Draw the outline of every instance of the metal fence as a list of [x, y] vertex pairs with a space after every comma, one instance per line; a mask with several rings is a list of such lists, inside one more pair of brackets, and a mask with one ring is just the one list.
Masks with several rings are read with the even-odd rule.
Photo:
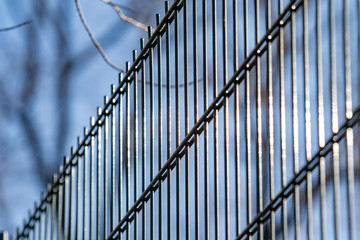
[[120, 74], [119, 86], [111, 86], [111, 97], [105, 97], [103, 108], [98, 108], [98, 117], [90, 119], [90, 128], [84, 128], [84, 137], [78, 139], [78, 145], [73, 148], [46, 191], [17, 232], [16, 239], [231, 239], [356, 239], [360, 237], [360, 229], [356, 228], [360, 222], [360, 137], [360, 79], [359, 75], [360, 9], [358, 0], [276, 1], [266, 0], [244, 1], [176, 0], [171, 5], [165, 1], [165, 17], [156, 16], [157, 26], [155, 30], [149, 27], [149, 40], [140, 40], [141, 50], [139, 56], [135, 50], [133, 62], [126, 62], [126, 74]]

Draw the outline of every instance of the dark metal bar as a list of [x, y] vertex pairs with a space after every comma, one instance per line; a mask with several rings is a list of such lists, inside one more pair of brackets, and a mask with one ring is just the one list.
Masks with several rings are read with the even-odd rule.
[[[167, 100], [166, 98], [167, 106], [167, 158], [165, 159], [169, 159], [171, 156], [171, 96], [171, 92], [170, 88], [171, 80], [170, 76], [171, 72], [170, 65], [170, 27], [168, 21], [166, 24], [166, 94]], [[171, 240], [171, 180], [170, 171], [168, 171], [167, 176], [167, 239]], [[169, 2], [165, 0], [165, 12], [167, 13], [169, 10]]]
[[[120, 93], [119, 96], [119, 106], [118, 110], [119, 124], [119, 182], [118, 180], [119, 188], [118, 196], [119, 214], [119, 222], [122, 218], [122, 214], [123, 196], [123, 146], [123, 108], [122, 93]], [[123, 78], [123, 74], [120, 73], [119, 78], [119, 83]], [[122, 231], [120, 234], [120, 240], [122, 239]]]
[[[236, 234], [239, 235], [241, 230], [240, 213], [240, 207], [241, 209], [240, 202], [241, 198], [240, 193], [240, 132], [239, 134], [240, 129], [239, 108], [240, 108], [239, 101], [239, 91], [238, 86], [235, 86], [234, 102], [235, 102], [234, 106], [235, 134], [235, 152], [236, 174], [235, 172], [236, 178], [236, 185], [235, 183], [236, 189]], [[234, 68], [234, 72], [236, 72], [238, 68], [238, 33], [237, 4], [237, 0], [233, 0], [233, 34], [234, 40], [233, 38], [234, 44], [234, 62], [233, 60]]]
[[[130, 89], [130, 78], [129, 78], [126, 85], [126, 115], [126, 167], [126, 182], [127, 188], [126, 186], [127, 191], [126, 198], [126, 212], [128, 212], [130, 208], [131, 186], [130, 180], [131, 176], [130, 177], [131, 171], [131, 134], [130, 130], [131, 132], [130, 105], [131, 92]], [[131, 231], [130, 230], [130, 225], [128, 222], [127, 227], [127, 239], [129, 240], [130, 238]], [[130, 66], [130, 62], [126, 62], [126, 71], [128, 71]]]
[[[230, 200], [229, 191], [229, 132], [228, 113], [229, 109], [228, 104], [228, 99], [229, 98], [225, 97], [224, 102], [224, 145], [225, 149], [224, 154], [224, 159], [225, 167], [224, 165], [225, 172], [224, 170], [225, 178], [225, 225], [226, 239], [230, 239], [230, 228], [229, 205], [229, 198]], [[228, 57], [227, 48], [227, 2], [228, 1], [224, 0], [222, 1], [223, 19], [222, 24], [223, 42], [223, 83], [225, 87], [228, 77], [228, 72], [227, 59]]]
[[[74, 197], [76, 200], [76, 194], [75, 171], [75, 165], [72, 160], [68, 160], [72, 162], [70, 173], [70, 180], [71, 178], [70, 185], [70, 192], [71, 192], [70, 196], [71, 198], [70, 203], [71, 209], [70, 207], [69, 219], [71, 219], [71, 223], [69, 220], [69, 229], [70, 227], [69, 234], [69, 238], [71, 239], [77, 235], [77, 233], [75, 229], [73, 229], [73, 223], [75, 220], [75, 218], [73, 218], [73, 213], [74, 211], [76, 215], [76, 207], [74, 206], [76, 203], [74, 205]], [[71, 147], [71, 154], [72, 156], [75, 154], [75, 150], [74, 147]], [[75, 211], [74, 209], [75, 207]], [[76, 222], [75, 223], [76, 225]]]
[[[138, 123], [139, 119], [138, 112], [138, 82], [137, 71], [135, 71], [134, 74], [134, 99], [135, 115], [134, 130], [135, 134], [134, 143], [134, 200], [135, 202], [138, 198], [138, 160], [139, 156], [138, 149], [139, 134], [138, 131]], [[135, 224], [134, 235], [134, 239], [137, 240], [138, 238], [138, 214], [136, 211], [135, 216], [135, 221], [134, 226]], [[133, 52], [133, 58], [134, 62], [137, 56], [137, 52], [135, 49]]]
[[[55, 229], [56, 213], [57, 199], [57, 195], [58, 189], [56, 188], [54, 189], [53, 190], [51, 202], [52, 210], [51, 219], [51, 223], [50, 238], [53, 239], [54, 239], [55, 233]], [[57, 173], [53, 174], [52, 181], [53, 185], [57, 180]]]
[[[267, 46], [267, 87], [268, 93], [267, 91], [268, 97], [268, 119], [269, 153], [269, 158], [270, 180], [270, 201], [272, 201], [275, 195], [274, 190], [274, 121], [273, 98], [273, 89], [272, 66], [272, 49], [271, 42], [272, 36], [271, 38], [271, 34], [268, 39]], [[274, 240], [276, 236], [275, 235], [276, 231], [275, 222], [275, 213], [273, 210], [271, 213], [271, 239]], [[271, 1], [269, 0], [267, 2], [267, 29], [270, 29], [271, 25]]]
[[[321, 20], [322, 22], [321, 13], [321, 1], [316, 1], [316, 25], [317, 47], [317, 70], [318, 92], [318, 110], [319, 146], [321, 148], [323, 148], [325, 144], [325, 131], [324, 108], [323, 78], [322, 55], [322, 33]], [[326, 179], [326, 175], [325, 158], [320, 158], [319, 171], [320, 195], [321, 221], [320, 220], [321, 227], [321, 238], [326, 240]]]
[[[93, 238], [93, 229], [95, 228], [93, 218], [93, 206], [95, 201], [93, 199], [95, 196], [94, 190], [95, 186], [95, 170], [96, 166], [95, 157], [95, 136], [92, 131], [91, 133], [90, 146], [90, 175], [91, 173], [90, 182], [90, 188], [89, 205], [90, 207], [89, 212], [90, 220], [89, 218], [90, 234], [90, 238], [88, 239], [92, 240]], [[93, 126], [95, 125], [95, 118], [91, 117], [90, 121], [90, 125]], [[97, 236], [97, 232], [96, 235], [94, 236]]]
[[[215, 220], [214, 218], [215, 224], [215, 239], [219, 239], [219, 221], [218, 192], [219, 194], [218, 185], [218, 161], [217, 156], [218, 158], [218, 126], [217, 111], [215, 108], [214, 121], [214, 187], [215, 215], [214, 213]], [[212, 0], [212, 27], [213, 61], [213, 97], [215, 98], [217, 95], [217, 33], [216, 29], [217, 25], [216, 22], [217, 18], [216, 5], [216, 0]]]
[[[145, 63], [145, 59], [143, 59], [142, 62], [142, 93], [142, 150], [143, 148], [142, 155], [142, 180], [143, 178], [142, 191], [144, 192], [146, 188], [146, 78]], [[146, 238], [146, 209], [145, 204], [147, 202], [143, 202], [142, 209], [142, 239], [145, 240]], [[145, 48], [144, 47], [144, 41], [143, 37], [140, 41], [141, 49]], [[120, 219], [121, 221], [121, 216]]]
[[[175, 101], [176, 121], [176, 148], [178, 148], [180, 144], [180, 112], [179, 89], [179, 35], [178, 10], [176, 10], [174, 14], [175, 28], [175, 37], [174, 35], [175, 41], [175, 87], [176, 85], [175, 92]], [[176, 172], [176, 220], [177, 218], [176, 233], [177, 239], [180, 239], [180, 226], [181, 222], [180, 209], [180, 168], [179, 163], [180, 159], [176, 157], [176, 167], [177, 165]]]
[[[57, 205], [58, 211], [58, 217], [57, 224], [58, 222], [57, 231], [57, 239], [61, 239], [62, 233], [63, 212], [63, 189], [64, 179], [60, 181], [60, 184], [58, 188], [58, 207]], [[63, 172], [63, 165], [60, 165], [59, 172]], [[34, 238], [32, 239], [35, 239], [35, 235]]]
[[[305, 112], [305, 136], [306, 140], [305, 144], [306, 158], [307, 162], [311, 160], [311, 123], [310, 100], [310, 94], [309, 71], [309, 50], [308, 27], [308, 1], [304, 0], [303, 3], [303, 41], [304, 73], [304, 92], [305, 100], [304, 98]], [[307, 180], [306, 184], [307, 188], [307, 215], [308, 237], [309, 240], [313, 239], [313, 234], [312, 211], [312, 176], [311, 172], [307, 172]]]
[[[155, 120], [154, 99], [154, 75], [153, 64], [154, 66], [153, 59], [153, 49], [154, 48], [150, 47], [149, 52], [149, 64], [150, 86], [150, 170], [150, 181], [152, 181], [153, 180], [155, 168], [154, 163], [154, 152], [155, 148], [154, 144], [155, 140]], [[155, 219], [154, 210], [154, 200], [153, 193], [151, 193], [150, 200], [150, 217], [151, 215], [150, 224], [150, 239], [153, 239], [154, 235], [154, 223]], [[148, 28], [148, 37], [150, 40], [152, 32], [152, 28], [150, 25]]]
[[[204, 124], [204, 186], [204, 205], [205, 211], [204, 209], [205, 231], [205, 239], [209, 239], [209, 182], [209, 178], [208, 155], [208, 125], [206, 121]], [[206, 5], [207, 0], [203, 0], [202, 4], [203, 10], [203, 44], [202, 42], [203, 48], [203, 104], [204, 112], [207, 108], [208, 98], [208, 75], [207, 70], [208, 72], [207, 45], [207, 3]]]
[[[284, 54], [285, 49], [284, 42], [284, 33], [283, 22], [280, 22], [279, 33], [279, 50], [280, 62], [279, 66], [280, 74], [280, 127], [281, 135], [280, 133], [281, 143], [281, 169], [282, 183], [282, 187], [286, 186], [286, 158], [287, 160], [286, 151], [286, 117], [285, 94], [285, 83], [284, 60]], [[283, 206], [282, 207], [282, 218], [283, 230], [282, 228], [283, 239], [287, 239], [287, 200], [284, 198], [282, 202]], [[280, 16], [282, 13], [283, 5], [283, 0], [278, 0], [278, 12]]]
[[[246, 145], [246, 161], [247, 191], [246, 195], [247, 199], [247, 225], [251, 222], [252, 217], [251, 213], [252, 205], [251, 192], [252, 194], [251, 179], [251, 127], [250, 94], [250, 73], [249, 68], [246, 68], [245, 77], [245, 100], [246, 110], [245, 115], [246, 121], [245, 125]], [[248, 57], [248, 37], [249, 32], [248, 25], [248, 0], [244, 0], [244, 44], [245, 58]], [[249, 236], [249, 240], [251, 240], [251, 236]]]
[[[162, 88], [158, 87], [158, 170], [160, 170], [162, 166]], [[157, 40], [157, 46], [158, 52], [157, 50], [158, 60], [158, 86], [163, 86], [162, 85], [162, 51], [161, 39], [161, 35], [160, 35]], [[159, 211], [158, 218], [158, 239], [161, 240], [162, 238], [162, 188], [160, 183], [159, 188], [159, 192], [158, 213]], [[156, 22], [157, 26], [159, 25], [160, 21], [160, 15], [156, 13]]]
[[[101, 228], [101, 192], [100, 187], [101, 181], [100, 176], [101, 178], [101, 168], [102, 170], [101, 161], [101, 140], [102, 124], [101, 120], [98, 119], [97, 123], [96, 123], [98, 127], [97, 134], [97, 182], [97, 187], [96, 185], [97, 193], [97, 205], [96, 203], [97, 208], [97, 212], [96, 217], [97, 221], [96, 234], [98, 239], [100, 239], [102, 226]], [[99, 107], [98, 106], [97, 111], [98, 115], [102, 114], [101, 113], [101, 108]]]
[[[193, 80], [194, 84], [194, 124], [196, 124], [198, 117], [198, 66], [197, 45], [198, 47], [197, 40], [197, 7], [196, 0], [194, 0], [193, 3], [193, 58], [194, 64], [193, 68], [194, 78]], [[194, 167], [195, 175], [195, 238], [198, 239], [199, 237], [199, 149], [198, 151], [199, 145], [198, 140], [196, 134], [194, 141], [195, 141], [194, 157], [195, 169]], [[186, 136], [189, 130], [188, 125], [186, 128]], [[188, 175], [187, 178], [188, 180]]]
[[[292, 65], [291, 63], [292, 73], [292, 105], [293, 113], [292, 111], [293, 143], [293, 171], [296, 176], [299, 170], [299, 146], [298, 113], [297, 80], [297, 66], [296, 55], [297, 57], [296, 48], [297, 48], [296, 43], [296, 8], [292, 6], [291, 11], [291, 57]], [[300, 233], [300, 205], [299, 190], [299, 186], [295, 184], [294, 193], [294, 213], [295, 235], [295, 239], [299, 239]]]
[[[111, 146], [111, 156], [110, 177], [111, 181], [110, 186], [111, 191], [110, 192], [110, 233], [114, 228], [114, 224], [116, 223], [115, 216], [115, 212], [116, 190], [116, 182], [115, 178], [116, 174], [116, 159], [115, 155], [116, 149], [116, 128], [115, 124], [116, 120], [116, 109], [115, 107], [117, 103], [116, 104], [115, 98], [112, 103], [111, 111], [110, 116], [111, 114], [110, 122], [111, 120], [111, 130], [110, 134]], [[113, 83], [111, 86], [111, 94], [112, 96], [115, 92], [116, 87]]]
[[[188, 21], [187, 6], [188, 4], [186, 0], [184, 0], [183, 11], [183, 17], [184, 39], [183, 37], [184, 45], [184, 108], [185, 114], [184, 112], [185, 118], [185, 135], [187, 135], [189, 130], [189, 116], [188, 81], [188, 26]], [[190, 218], [189, 195], [189, 149], [190, 148], [186, 147], [185, 154], [185, 217], [186, 221], [185, 222], [185, 235], [184, 233], [186, 239], [190, 239]], [[193, 28], [196, 28], [196, 18], [193, 18]], [[197, 35], [193, 35], [194, 41]], [[194, 62], [196, 62], [196, 58], [194, 55]], [[196, 45], [196, 42], [192, 43]], [[177, 166], [178, 169], [181, 166]], [[193, 3], [195, 4], [195, 0]]]
[[[257, 189], [258, 199], [257, 204], [258, 212], [263, 212], [263, 177], [262, 173], [263, 169], [262, 164], [263, 159], [262, 158], [262, 144], [263, 146], [262, 137], [262, 110], [261, 106], [262, 102], [261, 94], [262, 90], [261, 81], [261, 57], [258, 55], [256, 58], [256, 106], [257, 111], [256, 112], [256, 116], [257, 120], [256, 124], [257, 132], [257, 176], [258, 174]], [[260, 16], [259, 11], [260, 9], [259, 0], [255, 0], [255, 27], [256, 37], [255, 35], [256, 44], [258, 43], [260, 36]], [[264, 240], [263, 223], [259, 223], [259, 235], [258, 240]], [[235, 134], [238, 134], [237, 129]], [[237, 233], [240, 231], [238, 229]], [[240, 226], [237, 228], [240, 229]], [[236, 150], [239, 151], [239, 149]], [[234, 113], [237, 114], [239, 113]]]
[[[75, 214], [75, 239], [78, 239], [79, 237], [79, 233], [81, 232], [79, 224], [80, 207], [81, 187], [81, 179], [80, 177], [82, 166], [81, 156], [79, 154], [77, 157], [77, 161], [75, 164], [77, 172], [76, 173], [76, 202], [75, 209], [76, 207]], [[81, 140], [79, 136], [77, 139], [77, 141], [78, 147], [81, 143]]]
[[[83, 190], [82, 194], [83, 199], [82, 219], [82, 231], [83, 229], [82, 238], [83, 240], [87, 239], [87, 227], [86, 222], [88, 218], [86, 213], [87, 205], [88, 185], [88, 177], [87, 179], [88, 173], [88, 154], [87, 156], [88, 147], [86, 144], [84, 147], [83, 159], [84, 163], [83, 172]], [[85, 137], [88, 133], [87, 128], [84, 128], [84, 135]]]
[[[63, 187], [64, 185], [63, 192], [64, 193], [63, 200], [63, 232], [64, 240], [68, 240], [69, 238], [68, 233], [68, 229], [69, 225], [68, 222], [69, 220], [68, 209], [70, 205], [70, 198], [69, 201], [67, 200], [69, 195], [70, 195], [69, 188], [69, 179], [67, 169], [64, 168], [64, 166], [66, 166], [68, 159], [69, 158], [65, 157], [63, 159], [63, 170], [65, 174], [64, 175], [64, 180]], [[40, 235], [38, 236], [41, 236], [41, 219], [40, 221], [40, 226], [39, 231]], [[40, 213], [40, 218], [41, 218], [42, 212], [41, 210]], [[41, 240], [41, 237], [38, 238]]]
[[[108, 116], [109, 112], [107, 111], [105, 112], [104, 123], [104, 157], [103, 164], [104, 162], [103, 171], [103, 187], [104, 195], [103, 199], [104, 203], [104, 220], [103, 218], [104, 226], [104, 238], [108, 237], [107, 236], [109, 226], [108, 225], [108, 165], [109, 167], [108, 160], [108, 133], [109, 135], [108, 126], [109, 118]], [[108, 105], [109, 100], [108, 96], [104, 96], [104, 105]]]
[[[45, 239], [48, 239], [48, 225], [49, 217], [50, 201], [50, 196], [46, 196], [46, 205], [45, 209], [46, 213], [45, 214], [45, 222], [44, 231]], [[47, 189], [49, 190], [51, 189], [51, 185], [49, 182], [47, 185]], [[45, 195], [43, 194], [42, 194], [42, 198], [44, 197], [45, 199]]]

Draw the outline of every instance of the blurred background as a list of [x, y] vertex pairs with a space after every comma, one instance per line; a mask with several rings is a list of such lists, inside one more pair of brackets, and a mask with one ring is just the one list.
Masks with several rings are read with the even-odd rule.
[[[29, 209], [33, 208], [34, 201], [40, 202], [40, 191], [45, 191], [46, 185], [51, 179], [51, 175], [58, 170], [64, 155], [69, 155], [71, 146], [76, 144], [77, 136], [83, 136], [83, 126], [89, 126], [89, 117], [96, 115], [96, 106], [103, 105], [103, 94], [110, 94], [110, 84], [118, 82], [118, 71], [107, 64], [92, 43], [88, 34], [82, 24], [74, 1], [38, 0], [29, 1], [15, 0], [1, 0], [0, 5], [0, 30], [28, 21], [32, 23], [11, 30], [0, 32], [0, 178], [0, 229], [15, 233], [15, 227], [21, 224]], [[142, 29], [122, 20], [112, 6], [102, 1], [80, 1], [83, 13], [94, 35], [108, 56], [115, 65], [125, 69], [125, 62], [132, 59], [132, 50], [140, 48], [140, 37], [147, 37], [147, 33]], [[155, 25], [155, 12], [164, 16], [164, 0], [114, 0], [113, 4], [118, 4], [124, 14], [146, 25]]]

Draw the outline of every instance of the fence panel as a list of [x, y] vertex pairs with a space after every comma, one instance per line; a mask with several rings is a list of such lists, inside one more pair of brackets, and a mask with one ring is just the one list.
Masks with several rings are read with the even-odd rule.
[[63, 164], [34, 210], [17, 233], [16, 239], [123, 239], [190, 239], [280, 239], [359, 238], [360, 230], [354, 227], [359, 224], [360, 164], [360, 146], [359, 131], [360, 111], [359, 2], [355, 0], [334, 1], [282, 0], [231, 1], [177, 0], [170, 4], [165, 1], [165, 17], [156, 16], [156, 29], [148, 28], [148, 40], [140, 39], [140, 53], [134, 52], [134, 60], [126, 63], [126, 74], [120, 74], [118, 86], [111, 86], [111, 96], [104, 99], [104, 108], [98, 108], [98, 117], [90, 119], [90, 128], [84, 128], [84, 137], [78, 139], [78, 144], [64, 160]]

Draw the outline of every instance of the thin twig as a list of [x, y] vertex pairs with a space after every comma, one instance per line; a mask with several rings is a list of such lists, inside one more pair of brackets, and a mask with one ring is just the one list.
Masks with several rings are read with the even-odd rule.
[[113, 64], [107, 56], [105, 52], [97, 41], [86, 21], [83, 13], [80, 6], [79, 1], [80, 0], [75, 0], [76, 8], [82, 22], [82, 23], [91, 39], [94, 45], [102, 56], [106, 63], [112, 67], [120, 72], [125, 73], [125, 71], [114, 64]]
[[105, 3], [109, 5], [116, 11], [118, 15], [122, 20], [132, 24], [137, 27], [141, 29], [142, 29], [147, 32], [148, 30], [147, 26], [144, 24], [132, 18], [125, 16], [121, 9], [119, 5], [112, 2], [108, 0], [101, 0]]
[[28, 20], [30, 21], [26, 21], [22, 23], [9, 27], [5, 28], [0, 28], [0, 32], [8, 31], [21, 27], [25, 25], [31, 24], [32, 22], [32, 20]]

